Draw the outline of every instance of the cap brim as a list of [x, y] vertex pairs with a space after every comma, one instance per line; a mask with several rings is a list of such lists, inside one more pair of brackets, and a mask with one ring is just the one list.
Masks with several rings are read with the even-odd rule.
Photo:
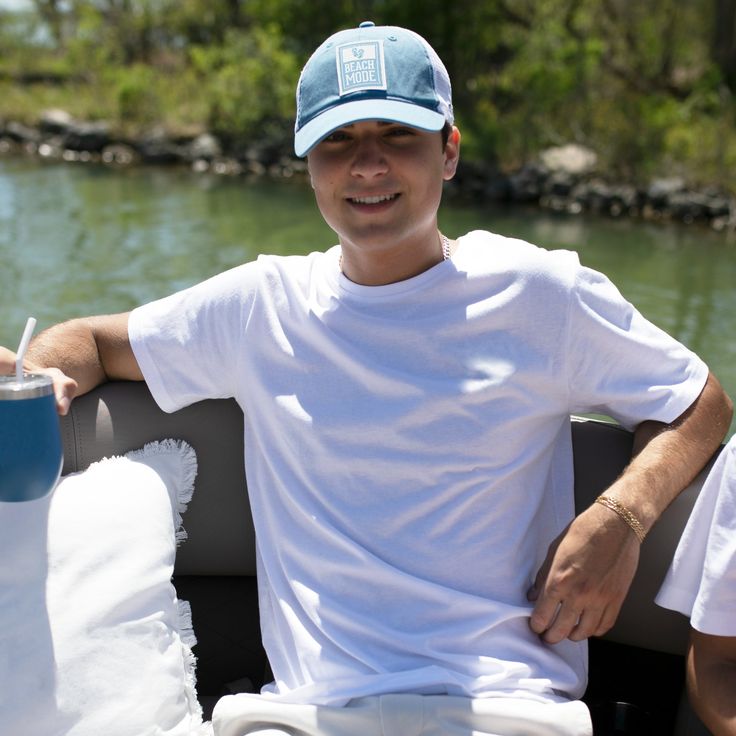
[[295, 133], [294, 150], [298, 157], [306, 156], [313, 146], [336, 129], [346, 125], [368, 120], [377, 120], [400, 123], [428, 131], [439, 131], [444, 127], [446, 120], [443, 114], [411, 103], [384, 99], [369, 99], [342, 103], [320, 114]]

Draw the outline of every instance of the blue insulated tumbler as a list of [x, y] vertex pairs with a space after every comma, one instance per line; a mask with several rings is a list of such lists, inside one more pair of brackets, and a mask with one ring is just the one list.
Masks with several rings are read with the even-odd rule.
[[63, 456], [58, 418], [51, 377], [39, 374], [27, 374], [21, 383], [13, 376], [0, 376], [0, 502], [30, 501], [47, 495], [55, 486], [61, 471]]

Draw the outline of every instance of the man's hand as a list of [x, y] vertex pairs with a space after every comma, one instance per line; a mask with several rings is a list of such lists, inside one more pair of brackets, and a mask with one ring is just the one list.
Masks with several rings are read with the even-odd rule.
[[599, 504], [594, 504], [576, 518], [550, 546], [547, 556], [528, 595], [535, 604], [530, 623], [531, 628], [547, 642], [553, 644], [567, 638], [576, 641], [605, 633], [615, 622], [638, 565], [640, 543], [630, 528], [613, 512]]
[[[24, 364], [24, 369], [27, 373], [31, 372], [49, 375], [53, 380], [57, 409], [60, 415], [68, 414], [70, 404], [77, 392], [78, 387], [77, 382], [67, 376], [57, 368], [42, 368], [25, 359]], [[14, 374], [15, 369], [16, 354], [7, 348], [0, 347], [0, 375]]]

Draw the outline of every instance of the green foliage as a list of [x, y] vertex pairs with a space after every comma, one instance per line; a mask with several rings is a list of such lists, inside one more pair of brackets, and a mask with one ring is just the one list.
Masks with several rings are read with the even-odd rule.
[[35, 11], [23, 14], [0, 13], [0, 79], [6, 89], [0, 100], [0, 114], [28, 116], [52, 102], [77, 115], [106, 118], [132, 129], [161, 124], [174, 129], [209, 128], [228, 145], [239, 146], [264, 138], [289, 150], [296, 78], [307, 56], [329, 34], [365, 19], [411, 27], [429, 40], [444, 60], [453, 79], [456, 116], [462, 128], [464, 155], [510, 168], [523, 163], [546, 146], [574, 141], [596, 150], [604, 171], [636, 180], [674, 172], [698, 181], [733, 184], [736, 153], [734, 81], [736, 31], [715, 26], [736, 0], [532, 0], [338, 0], [100, 0], [33, 0]]
[[115, 69], [109, 76], [109, 82], [113, 88], [117, 106], [117, 117], [121, 120], [135, 120], [141, 123], [154, 123], [159, 115], [160, 105], [156, 94], [155, 73], [151, 68], [140, 64], [136, 64], [129, 67]]
[[260, 126], [276, 120], [287, 120], [293, 115], [294, 99], [294, 85], [300, 69], [293, 54], [285, 50], [278, 30], [271, 26], [254, 28], [247, 31], [235, 29], [226, 32], [221, 45], [215, 46], [194, 45], [190, 49], [190, 61], [202, 80], [202, 90], [207, 102], [209, 125], [213, 131], [227, 140], [241, 142], [258, 135]]

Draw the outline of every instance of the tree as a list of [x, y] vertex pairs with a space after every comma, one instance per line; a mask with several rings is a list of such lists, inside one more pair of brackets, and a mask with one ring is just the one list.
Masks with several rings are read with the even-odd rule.
[[712, 59], [718, 67], [726, 84], [732, 92], [736, 90], [736, 0], [714, 0], [713, 31], [711, 51]]
[[65, 45], [66, 32], [66, 19], [68, 12], [67, 4], [62, 0], [33, 0], [33, 4], [40, 19], [46, 26], [53, 42], [58, 49], [63, 49]]

